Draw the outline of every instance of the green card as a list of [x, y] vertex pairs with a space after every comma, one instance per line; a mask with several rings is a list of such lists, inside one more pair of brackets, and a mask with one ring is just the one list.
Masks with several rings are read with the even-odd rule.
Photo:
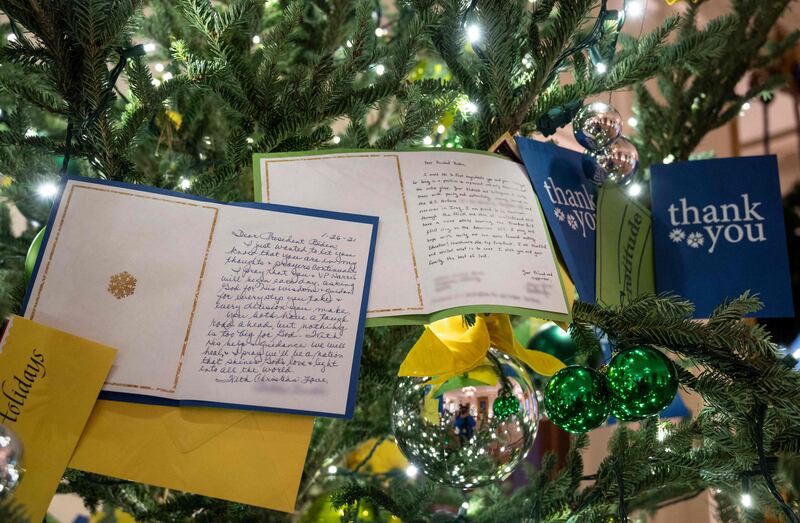
[[597, 288], [597, 302], [606, 305], [619, 305], [628, 303], [635, 297], [655, 291], [651, 212], [640, 203], [629, 198], [621, 187], [607, 184], [599, 191], [597, 215]]

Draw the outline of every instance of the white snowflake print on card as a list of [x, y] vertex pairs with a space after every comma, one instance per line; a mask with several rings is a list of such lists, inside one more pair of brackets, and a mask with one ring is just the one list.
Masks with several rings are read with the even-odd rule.
[[669, 239], [675, 243], [679, 243], [684, 240], [685, 236], [685, 232], [679, 228], [674, 228], [669, 234]]
[[704, 238], [702, 234], [698, 232], [694, 232], [689, 234], [687, 240], [687, 244], [691, 247], [698, 248], [704, 244]]
[[578, 224], [577, 220], [573, 214], [569, 214], [567, 217], [567, 222], [570, 227], [574, 230], [578, 230]]
[[564, 212], [561, 208], [557, 207], [554, 210], [554, 214], [555, 216], [558, 220], [563, 222], [565, 219], [565, 214]]

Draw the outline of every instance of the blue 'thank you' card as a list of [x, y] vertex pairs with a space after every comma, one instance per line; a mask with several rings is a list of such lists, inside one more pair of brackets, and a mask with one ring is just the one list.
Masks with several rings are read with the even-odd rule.
[[695, 317], [708, 317], [716, 306], [728, 298], [735, 298], [745, 291], [757, 292], [765, 307], [755, 315], [761, 317], [792, 317], [793, 313], [789, 268], [777, 162], [775, 156], [762, 156], [685, 162], [652, 166], [652, 208], [657, 292], [675, 292], [692, 301], [696, 307]]
[[581, 301], [595, 303], [595, 282], [596, 186], [587, 179], [582, 171], [582, 154], [547, 143], [539, 142], [523, 137], [517, 137], [517, 144], [529, 177], [538, 196], [549, 226], [554, 235]]

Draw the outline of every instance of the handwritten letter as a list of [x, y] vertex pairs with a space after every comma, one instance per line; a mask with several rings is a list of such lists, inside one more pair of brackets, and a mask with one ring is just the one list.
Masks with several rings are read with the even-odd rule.
[[304, 410], [317, 410], [321, 404], [343, 405], [353, 364], [369, 248], [371, 227], [361, 224], [345, 223], [294, 216], [295, 224], [277, 223], [273, 220], [243, 223], [221, 230], [213, 266], [217, 268], [216, 277], [208, 281], [209, 301], [208, 314], [200, 315], [192, 373], [200, 377], [192, 382], [192, 388], [215, 391], [232, 401], [240, 394], [269, 395], [271, 401], [291, 409], [303, 402], [314, 401], [314, 406], [303, 406]]
[[425, 295], [435, 308], [503, 303], [509, 306], [557, 310], [563, 297], [547, 235], [529, 180], [519, 166], [510, 162], [476, 154], [442, 154], [404, 157], [404, 174], [410, 181], [409, 208], [417, 217], [413, 231], [426, 275]]

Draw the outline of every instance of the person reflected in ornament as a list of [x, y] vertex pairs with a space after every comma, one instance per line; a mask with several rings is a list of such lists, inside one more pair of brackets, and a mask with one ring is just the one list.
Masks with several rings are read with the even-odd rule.
[[466, 442], [473, 437], [476, 422], [470, 412], [470, 408], [469, 404], [461, 404], [454, 420], [454, 424], [455, 430], [458, 435], [461, 446], [464, 446]]

